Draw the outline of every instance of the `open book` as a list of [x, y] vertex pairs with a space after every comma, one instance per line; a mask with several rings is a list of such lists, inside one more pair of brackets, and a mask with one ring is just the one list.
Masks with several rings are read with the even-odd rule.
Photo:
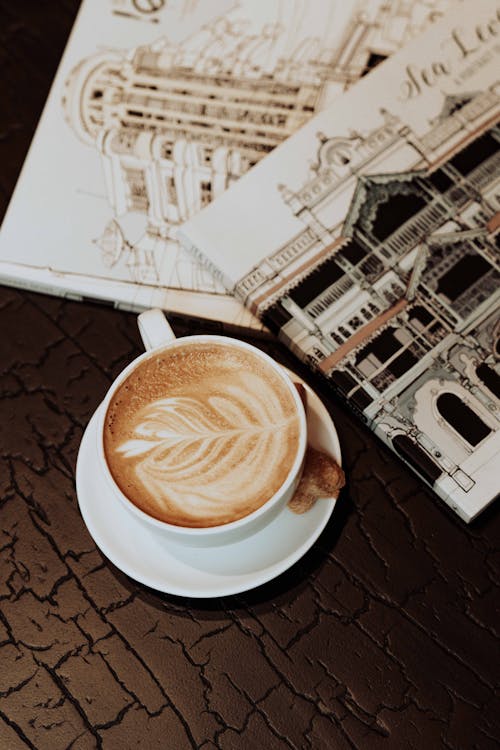
[[84, 0], [5, 220], [0, 238], [0, 282], [73, 297], [111, 300], [118, 306], [135, 310], [153, 306], [242, 326], [260, 326], [255, 317], [230, 295], [207, 271], [181, 250], [175, 238], [177, 226], [217, 196], [354, 80], [430, 22], [450, 0], [420, 0], [411, 4], [393, 0], [329, 0], [295, 0], [289, 3], [278, 0], [175, 0], [147, 2], [132, 0]]
[[181, 240], [196, 257], [203, 258], [229, 290], [268, 325], [303, 360], [319, 371], [376, 434], [413, 468], [467, 522], [496, 496], [500, 488], [498, 460], [500, 453], [500, 325], [498, 309], [500, 294], [499, 254], [500, 206], [500, 6], [493, 0], [465, 2], [343, 94], [182, 229]]

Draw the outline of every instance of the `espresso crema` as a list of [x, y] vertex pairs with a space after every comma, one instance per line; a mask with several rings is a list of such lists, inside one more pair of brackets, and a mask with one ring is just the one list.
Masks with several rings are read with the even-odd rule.
[[274, 369], [257, 355], [243, 348], [213, 342], [180, 345], [145, 359], [131, 373], [114, 394], [105, 416], [104, 451], [108, 467], [117, 485], [130, 501], [150, 516], [175, 525], [193, 527], [208, 527], [232, 522], [254, 511], [270, 499], [286, 480], [297, 456], [300, 434], [300, 419], [294, 398]]

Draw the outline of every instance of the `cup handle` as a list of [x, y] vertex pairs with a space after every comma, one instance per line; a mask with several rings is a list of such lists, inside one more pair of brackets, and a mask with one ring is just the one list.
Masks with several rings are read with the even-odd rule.
[[145, 311], [138, 316], [138, 325], [140, 334], [146, 351], [149, 351], [174, 340], [176, 337], [165, 316], [161, 309], [156, 308]]

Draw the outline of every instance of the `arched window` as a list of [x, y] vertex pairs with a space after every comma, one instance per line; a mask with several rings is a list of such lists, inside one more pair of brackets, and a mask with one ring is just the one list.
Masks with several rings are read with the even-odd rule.
[[438, 411], [442, 416], [470, 445], [475, 446], [479, 444], [491, 431], [478, 415], [454, 393], [447, 392], [438, 396], [436, 403]]
[[496, 397], [500, 399], [500, 378], [493, 368], [482, 362], [476, 369], [477, 375], [486, 386]]
[[399, 193], [390, 197], [386, 202], [380, 204], [377, 208], [377, 215], [374, 223], [372, 232], [374, 237], [381, 241], [387, 238], [413, 216], [426, 206], [426, 198], [415, 193]]

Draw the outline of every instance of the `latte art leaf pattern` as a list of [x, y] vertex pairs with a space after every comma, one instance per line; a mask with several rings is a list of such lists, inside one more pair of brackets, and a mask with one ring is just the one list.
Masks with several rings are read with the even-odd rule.
[[[276, 467], [281, 465], [290, 451], [290, 438], [299, 431], [297, 414], [286, 413], [274, 391], [260, 378], [257, 385], [253, 373], [241, 375], [239, 383], [227, 383], [223, 393], [219, 389], [200, 398], [193, 396], [174, 396], [157, 400], [137, 412], [132, 438], [118, 446], [117, 451], [125, 458], [135, 462], [135, 474], [150, 496], [155, 497], [162, 510], [171, 508], [184, 513], [189, 517], [234, 517], [235, 510], [251, 496], [269, 498], [283, 481], [282, 474], [278, 486], [273, 486], [277, 476]], [[241, 516], [249, 511], [242, 506]]]

